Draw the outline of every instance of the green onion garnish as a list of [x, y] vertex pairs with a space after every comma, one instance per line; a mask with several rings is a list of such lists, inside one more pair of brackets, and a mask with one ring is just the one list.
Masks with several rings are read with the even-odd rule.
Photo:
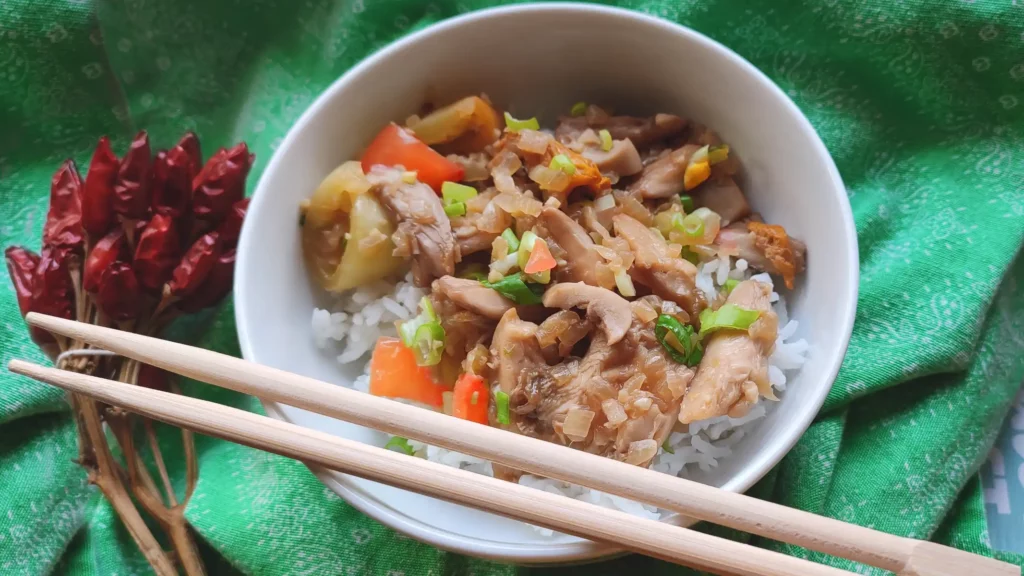
[[581, 101], [573, 105], [570, 111], [571, 116], [576, 117], [580, 117], [586, 115], [587, 106], [587, 102]]
[[704, 221], [697, 214], [690, 214], [681, 220], [681, 226], [679, 227], [684, 234], [691, 238], [701, 238], [704, 234], [705, 228]]
[[410, 456], [414, 455], [415, 451], [406, 438], [394, 436], [384, 445], [384, 449], [402, 452]]
[[510, 254], [517, 251], [520, 245], [520, 241], [515, 234], [510, 228], [507, 228], [502, 232], [501, 237], [504, 238], [508, 246], [508, 253]]
[[562, 154], [558, 154], [552, 158], [549, 167], [553, 169], [557, 169], [570, 176], [576, 173], [576, 167], [566, 155]]
[[688, 195], [680, 195], [680, 199], [683, 208], [686, 213], [692, 213], [695, 205], [692, 197]]
[[719, 163], [728, 159], [729, 149], [728, 145], [723, 144], [723, 145], [711, 147], [708, 152], [708, 157], [709, 163], [713, 165]]
[[460, 202], [465, 202], [478, 195], [478, 191], [473, 187], [449, 181], [445, 181], [442, 185], [442, 199], [449, 203]]
[[517, 264], [521, 270], [525, 268], [537, 239], [537, 237], [535, 233], [531, 231], [524, 232], [517, 249]]
[[725, 281], [724, 287], [727, 295], [730, 294], [733, 290], [740, 282], [739, 280], [730, 278]]
[[474, 391], [471, 396], [470, 403], [473, 405], [477, 405], [479, 400], [479, 391]]
[[699, 264], [700, 260], [699, 255], [688, 246], [683, 246], [681, 252], [681, 257], [695, 265]]
[[531, 118], [524, 120], [520, 120], [513, 118], [507, 111], [504, 114], [507, 129], [514, 132], [524, 129], [539, 130], [540, 126], [538, 120], [535, 118]]
[[670, 454], [675, 454], [674, 449], [672, 449], [669, 443], [669, 442], [668, 438], [662, 445], [662, 449], [666, 452]]
[[723, 329], [747, 330], [760, 316], [760, 311], [747, 309], [728, 303], [716, 310], [706, 309], [700, 313], [701, 328], [699, 334], [701, 338], [712, 332]]
[[599, 131], [599, 136], [601, 140], [601, 147], [603, 151], [610, 151], [613, 146], [613, 142], [612, 137], [610, 133], [607, 129], [603, 129]]
[[689, 366], [695, 366], [699, 364], [703, 356], [703, 349], [699, 342], [695, 340], [693, 326], [685, 325], [671, 315], [663, 314], [658, 317], [655, 327], [655, 336], [674, 361]]
[[521, 273], [516, 273], [505, 277], [497, 282], [493, 283], [482, 280], [481, 284], [496, 291], [516, 304], [521, 305], [541, 304], [541, 296], [543, 292], [543, 287], [535, 284], [529, 284], [524, 281]]
[[443, 209], [446, 215], [450, 217], [455, 217], [462, 216], [466, 214], [466, 206], [464, 202], [455, 202], [451, 203], [444, 203]]
[[497, 421], [503, 425], [507, 425], [510, 423], [509, 400], [509, 394], [499, 390], [495, 394]]
[[412, 350], [419, 366], [432, 366], [439, 363], [444, 349], [445, 332], [428, 297], [423, 297], [420, 303], [421, 311], [418, 316], [403, 323], [399, 326], [399, 335], [404, 345]]

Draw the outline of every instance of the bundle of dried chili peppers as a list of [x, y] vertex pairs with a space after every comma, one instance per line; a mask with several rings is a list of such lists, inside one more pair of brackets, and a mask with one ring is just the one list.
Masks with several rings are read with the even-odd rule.
[[[12, 245], [4, 253], [23, 316], [31, 311], [157, 336], [176, 317], [214, 306], [231, 291], [237, 242], [249, 200], [244, 198], [245, 183], [253, 158], [244, 142], [217, 152], [203, 165], [198, 137], [190, 131], [172, 149], [152, 154], [148, 135], [143, 131], [136, 136], [122, 159], [117, 158], [106, 136], [100, 139], [83, 182], [72, 160], [65, 161], [54, 175], [40, 254]], [[197, 482], [198, 468], [192, 434], [183, 431], [186, 485], [181, 499], [174, 491], [151, 421], [72, 394], [71, 402], [79, 430], [79, 463], [110, 502], [159, 576], [177, 574], [177, 563], [190, 575], [205, 573], [183, 512]], [[63, 358], [59, 367], [135, 384], [178, 391], [167, 373], [120, 357], [90, 355], [86, 344], [66, 339], [32, 328], [31, 337], [52, 358]], [[169, 554], [146, 523], [135, 502], [161, 527], [174, 550]], [[102, 424], [106, 423], [124, 458], [115, 459]], [[141, 451], [147, 445], [162, 488], [157, 483]]]

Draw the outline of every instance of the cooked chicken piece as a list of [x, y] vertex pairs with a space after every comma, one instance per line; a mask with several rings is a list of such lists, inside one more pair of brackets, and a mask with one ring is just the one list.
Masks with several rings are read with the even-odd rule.
[[445, 276], [433, 282], [432, 289], [434, 293], [442, 293], [448, 298], [464, 309], [477, 313], [486, 318], [500, 320], [507, 311], [514, 307], [513, 303], [494, 290], [483, 285], [475, 280], [459, 278], [451, 276]]
[[[538, 326], [520, 319], [515, 311], [509, 311], [503, 317], [495, 333], [491, 348], [491, 360], [500, 389], [510, 395], [510, 430], [643, 466], [648, 465], [660, 446], [668, 437], [676, 420], [683, 393], [693, 376], [692, 369], [668, 359], [654, 334], [654, 319], [633, 321], [625, 336], [614, 345], [609, 345], [603, 330], [593, 333], [588, 350], [582, 359], [570, 357], [554, 365], [548, 365], [537, 341]], [[508, 479], [516, 479], [518, 472], [500, 466], [495, 475]], [[661, 306], [656, 297], [646, 297], [654, 300], [654, 306]]]
[[396, 246], [395, 255], [410, 259], [416, 286], [427, 287], [436, 278], [454, 273], [455, 264], [461, 260], [461, 255], [453, 234], [449, 220], [437, 195], [430, 187], [419, 182], [408, 184], [397, 178], [377, 178], [371, 190], [385, 207], [396, 224], [396, 230], [392, 238]]
[[690, 193], [697, 207], [706, 207], [715, 212], [722, 218], [722, 226], [742, 220], [751, 214], [751, 208], [744, 194], [731, 176], [722, 176], [720, 177], [713, 177], [699, 186]]
[[691, 157], [700, 147], [693, 144], [686, 144], [680, 148], [676, 149], [645, 166], [639, 178], [629, 186], [628, 191], [637, 192], [645, 199], [663, 199], [679, 194], [684, 191], [684, 174]]
[[624, 337], [632, 322], [632, 312], [628, 301], [610, 290], [579, 282], [577, 283], [559, 283], [546, 290], [543, 297], [543, 306], [550, 308], [559, 308], [565, 310], [577, 307], [586, 309], [588, 318], [596, 318], [603, 330], [609, 344], [614, 345]]
[[635, 146], [629, 139], [613, 141], [611, 149], [607, 151], [600, 148], [589, 147], [582, 150], [582, 155], [596, 164], [602, 173], [612, 172], [620, 176], [630, 176], [643, 171], [643, 164]]
[[684, 424], [725, 415], [736, 418], [744, 416], [757, 402], [760, 395], [775, 399], [768, 378], [768, 357], [773, 350], [776, 337], [778, 320], [769, 303], [771, 289], [768, 285], [752, 280], [746, 280], [737, 285], [729, 295], [726, 303], [762, 313], [757, 321], [746, 331], [722, 329], [711, 335], [697, 373], [684, 397], [679, 415], [679, 422]]
[[594, 248], [594, 242], [583, 227], [559, 209], [551, 207], [545, 207], [540, 214], [537, 234], [546, 240], [553, 256], [560, 262], [555, 271], [556, 278], [562, 282], [582, 282], [595, 286], [602, 285], [599, 278], [599, 268], [604, 262]]
[[668, 114], [660, 114], [646, 118], [626, 116], [611, 117], [603, 114], [589, 114], [579, 117], [562, 117], [554, 135], [559, 141], [568, 142], [574, 140], [588, 128], [596, 130], [607, 129], [614, 140], [629, 139], [636, 148], [641, 148], [677, 135], [683, 132], [687, 125], [687, 121], [680, 117]]
[[696, 288], [695, 281], [697, 270], [692, 263], [682, 258], [678, 252], [673, 252], [664, 238], [635, 219], [623, 213], [613, 218], [616, 237], [622, 237], [627, 241], [635, 257], [630, 273], [634, 280], [650, 289], [653, 293], [682, 307], [691, 318], [696, 318], [706, 305], [702, 293]]
[[806, 268], [806, 244], [789, 236], [781, 226], [766, 224], [754, 221], [735, 223], [721, 230], [716, 238], [715, 243], [722, 252], [744, 259], [754, 268], [782, 276], [788, 288], [793, 289], [795, 276]]

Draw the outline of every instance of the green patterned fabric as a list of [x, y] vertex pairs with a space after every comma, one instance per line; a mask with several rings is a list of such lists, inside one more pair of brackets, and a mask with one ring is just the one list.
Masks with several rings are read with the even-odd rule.
[[[828, 146], [846, 182], [860, 237], [862, 276], [858, 317], [846, 362], [819, 418], [784, 462], [752, 492], [785, 504], [892, 532], [990, 554], [978, 472], [1024, 375], [1024, 264], [1017, 258], [1024, 228], [1024, 12], [1018, 1], [830, 0], [625, 0], [621, 4], [688, 25], [734, 49], [774, 79], [806, 113]], [[257, 156], [251, 187], [290, 125], [326, 86], [363, 57], [399, 36], [493, 1], [308, 0], [71, 1], [7, 0], [0, 4], [0, 245], [24, 244], [37, 249], [51, 174], [69, 154], [85, 167], [97, 136], [109, 133], [120, 152], [136, 129], [147, 128], [158, 146], [168, 146], [186, 129], [198, 131], [206, 151], [244, 139]], [[394, 533], [347, 506], [299, 463], [202, 437], [200, 483], [187, 515], [197, 530], [211, 573], [409, 576], [450, 574], [486, 576], [517, 573], [513, 567], [447, 554]], [[73, 462], [75, 436], [64, 399], [57, 391], [5, 372], [0, 375], [0, 574], [144, 574], [150, 571], [113, 514]], [[26, 336], [7, 277], [0, 284], [0, 359], [44, 360]], [[184, 337], [206, 348], [238, 354], [230, 305], [183, 328]], [[582, 568], [525, 570], [536, 574], [688, 574], [684, 568], [634, 556]], [[256, 411], [254, 400], [193, 385], [186, 392]], [[759, 544], [872, 575], [881, 571], [759, 540]], [[171, 434], [163, 447], [177, 461]], [[1024, 558], [996, 553], [1017, 564]]]

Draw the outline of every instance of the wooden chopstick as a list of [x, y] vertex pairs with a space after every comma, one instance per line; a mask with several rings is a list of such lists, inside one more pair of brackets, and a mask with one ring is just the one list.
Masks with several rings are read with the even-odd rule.
[[31, 313], [26, 317], [29, 324], [186, 376], [229, 389], [294, 406], [390, 433], [494, 461], [531, 473], [575, 483], [710, 522], [852, 560], [908, 576], [1019, 575], [1019, 569], [1012, 565], [925, 541], [901, 537], [805, 512], [542, 441], [425, 410], [221, 354], [177, 343], [58, 318]]
[[563, 532], [608, 543], [665, 560], [719, 573], [755, 576], [842, 576], [849, 572], [664, 523], [646, 519], [565, 497], [379, 448], [206, 401], [14, 360], [10, 361], [9, 370], [166, 423], [415, 492], [447, 500]]

